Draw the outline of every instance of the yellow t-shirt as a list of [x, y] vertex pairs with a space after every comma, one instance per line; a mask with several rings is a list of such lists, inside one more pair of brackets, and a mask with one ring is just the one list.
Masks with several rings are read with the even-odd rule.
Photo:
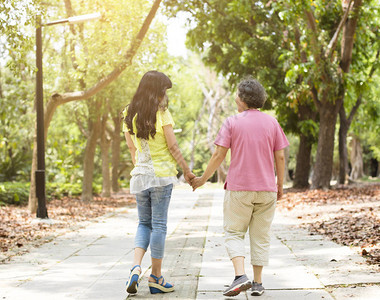
[[[164, 111], [160, 110], [157, 111], [156, 120], [156, 133], [153, 139], [150, 135], [147, 141], [151, 157], [152, 158], [154, 170], [157, 177], [169, 177], [177, 175], [176, 162], [169, 150], [167, 145], [166, 140], [163, 129], [163, 126], [169, 125], [171, 124], [174, 128], [174, 121], [168, 109]], [[135, 135], [131, 135], [132, 140], [134, 144], [138, 151], [136, 151], [136, 157], [141, 150], [141, 139], [136, 137], [136, 114], [133, 120], [133, 130]], [[127, 125], [123, 121], [123, 132], [128, 131]], [[124, 118], [127, 114], [126, 108], [123, 112]], [[135, 160], [138, 161], [138, 156]]]

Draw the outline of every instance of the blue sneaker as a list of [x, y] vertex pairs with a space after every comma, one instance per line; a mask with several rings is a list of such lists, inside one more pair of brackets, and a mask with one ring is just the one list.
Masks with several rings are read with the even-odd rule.
[[138, 287], [139, 283], [138, 284], [140, 273], [141, 275], [141, 268], [138, 264], [131, 269], [131, 270], [129, 278], [127, 282], [126, 283], [126, 291], [130, 294], [136, 294], [137, 292]]
[[[159, 277], [159, 278], [152, 274], [149, 276], [155, 280], [155, 282], [148, 282], [149, 287], [150, 291], [151, 294], [164, 293], [173, 292], [174, 290], [174, 286], [166, 282], [165, 281], [163, 277], [164, 276]], [[162, 282], [160, 284], [159, 282], [162, 278]]]

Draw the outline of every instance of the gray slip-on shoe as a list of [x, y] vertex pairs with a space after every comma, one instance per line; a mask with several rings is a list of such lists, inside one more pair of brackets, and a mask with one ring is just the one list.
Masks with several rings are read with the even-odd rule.
[[252, 283], [251, 282], [246, 275], [243, 275], [243, 276], [233, 281], [232, 283], [223, 293], [224, 296], [235, 296], [237, 295], [241, 292], [245, 291], [251, 288], [252, 287]]
[[254, 296], [260, 296], [264, 293], [265, 289], [262, 285], [262, 283], [258, 284], [260, 283], [253, 282], [252, 288], [251, 291], [251, 295]]

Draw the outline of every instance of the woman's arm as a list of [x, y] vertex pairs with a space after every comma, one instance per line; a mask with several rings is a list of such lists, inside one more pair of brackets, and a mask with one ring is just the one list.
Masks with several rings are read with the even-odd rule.
[[276, 168], [277, 178], [277, 185], [278, 191], [277, 196], [277, 200], [281, 199], [281, 198], [283, 194], [283, 182], [285, 170], [285, 160], [284, 149], [280, 149], [282, 150], [275, 151], [274, 154]]
[[182, 168], [186, 181], [190, 184], [191, 181], [195, 176], [191, 171], [182, 155], [175, 136], [172, 125], [168, 124], [170, 125], [163, 126], [163, 129], [167, 144], [170, 152], [181, 168]]
[[131, 154], [133, 164], [135, 165], [136, 163], [135, 158], [136, 148], [129, 133], [130, 132], [125, 132], [125, 136], [127, 144]]
[[217, 145], [215, 150], [212, 156], [204, 173], [201, 177], [196, 177], [196, 178], [192, 180], [192, 184], [193, 190], [194, 191], [199, 187], [201, 186], [213, 175], [216, 170], [221, 164], [225, 158], [228, 151], [228, 148], [223, 147]]

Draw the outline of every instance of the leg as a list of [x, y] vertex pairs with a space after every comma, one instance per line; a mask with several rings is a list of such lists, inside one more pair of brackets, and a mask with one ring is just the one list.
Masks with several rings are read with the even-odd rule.
[[253, 265], [254, 280], [253, 285], [251, 291], [251, 295], [254, 296], [260, 296], [264, 293], [265, 289], [262, 284], [262, 274], [263, 266], [257, 266]]
[[274, 215], [276, 204], [276, 198], [277, 196], [275, 192], [257, 192], [257, 198], [254, 207], [252, 219], [249, 226], [251, 253], [251, 263], [253, 267], [254, 275], [254, 282], [262, 283], [262, 279], [261, 277], [263, 266], [268, 264], [270, 241], [270, 228]]
[[262, 274], [263, 266], [255, 266], [254, 264], [253, 269], [254, 282], [259, 283], [261, 284], [262, 282]]
[[225, 192], [224, 207], [224, 225], [226, 249], [233, 264], [235, 272], [235, 278], [231, 285], [222, 294], [229, 297], [238, 295], [241, 292], [245, 291], [253, 285], [246, 275], [244, 265], [245, 254], [244, 237], [248, 228], [252, 213], [253, 207], [250, 203], [250, 196], [253, 195], [249, 192], [244, 192], [228, 191]]
[[166, 282], [162, 275], [162, 264], [164, 253], [166, 233], [167, 231], [167, 215], [173, 186], [172, 184], [167, 186], [154, 188], [154, 190], [151, 195], [152, 207], [152, 231], [150, 248], [151, 246], [152, 266], [152, 273], [149, 278], [149, 286], [151, 294], [161, 293], [165, 293], [174, 291], [174, 286]]
[[[161, 271], [162, 263], [163, 259], [157, 259], [152, 257], [152, 271], [151, 273], [157, 277], [161, 277], [162, 276]], [[151, 278], [149, 278], [149, 281], [151, 281]]]
[[244, 264], [244, 257], [242, 256], [238, 256], [231, 259], [232, 262], [235, 270], [235, 278], [231, 285], [223, 292], [224, 297], [225, 296], [235, 296], [239, 294], [239, 293], [247, 290], [252, 287], [252, 283], [251, 282], [248, 278], [245, 273]]
[[[134, 266], [138, 265], [141, 266], [142, 259], [146, 252], [146, 250], [142, 248], [136, 247], [134, 250], [134, 257], [133, 264]], [[141, 267], [140, 270], [141, 272]]]
[[151, 193], [151, 189], [148, 189], [140, 193], [136, 194], [136, 198], [139, 222], [135, 238], [135, 247], [134, 264], [141, 264], [142, 259], [150, 243], [152, 227], [152, 211], [150, 195]]
[[136, 199], [138, 210], [139, 223], [135, 239], [135, 244], [133, 266], [130, 273], [129, 278], [126, 284], [126, 291], [131, 294], [136, 294], [138, 289], [139, 283], [139, 277], [141, 273], [141, 268], [140, 266], [144, 255], [149, 244], [150, 239], [151, 225], [151, 211], [149, 195], [149, 190], [136, 194]]
[[247, 231], [251, 219], [253, 208], [249, 200], [250, 192], [244, 192], [228, 191], [225, 192], [224, 207], [224, 221], [225, 243], [228, 254], [233, 263], [236, 275], [240, 275], [245, 274], [244, 267], [245, 248], [244, 241], [244, 237]]
[[152, 208], [152, 222], [151, 245], [150, 243], [151, 250], [151, 254], [152, 258], [158, 259], [162, 259], [164, 255], [165, 240], [166, 236], [167, 228], [167, 219], [168, 209], [170, 201], [173, 186], [172, 184], [167, 186], [161, 187], [155, 187], [151, 194]]
[[244, 259], [246, 258], [243, 256], [238, 256], [231, 259], [231, 260], [233, 264], [235, 272], [235, 276], [240, 276], [245, 274]]

